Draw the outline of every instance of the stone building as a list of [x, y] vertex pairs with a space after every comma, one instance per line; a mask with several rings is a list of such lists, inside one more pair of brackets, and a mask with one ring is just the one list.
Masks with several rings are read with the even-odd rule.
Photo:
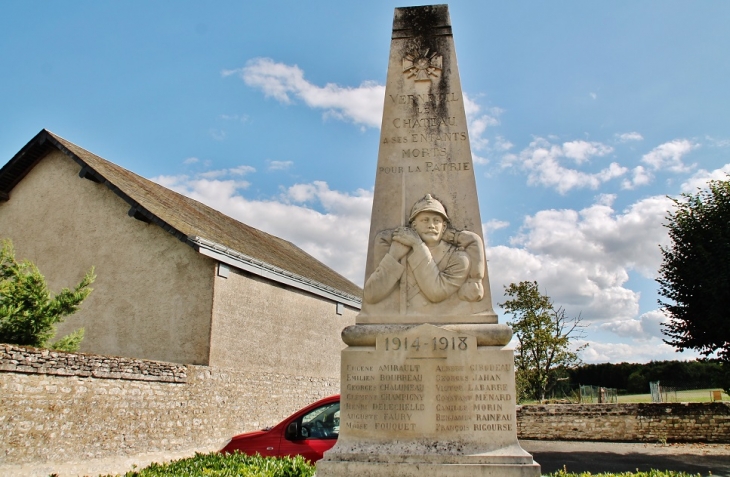
[[52, 290], [75, 285], [93, 265], [98, 277], [81, 309], [59, 326], [57, 337], [84, 326], [86, 334], [81, 346], [83, 352], [292, 375], [318, 376], [339, 379], [340, 331], [353, 322], [360, 307], [361, 289], [293, 244], [235, 220], [211, 208], [128, 171], [44, 129], [0, 169], [0, 238], [12, 238], [18, 258], [36, 262]]

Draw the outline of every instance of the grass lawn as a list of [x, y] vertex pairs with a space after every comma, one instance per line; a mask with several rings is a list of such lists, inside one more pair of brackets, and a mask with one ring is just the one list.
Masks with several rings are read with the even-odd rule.
[[[678, 391], [675, 393], [662, 394], [662, 399], [666, 399], [667, 402], [711, 402], [711, 391], [717, 390], [719, 389], [704, 389], [700, 390], [696, 390]], [[636, 403], [651, 402], [651, 394], [638, 394], [634, 395], [622, 395], [618, 396], [618, 403]], [[730, 401], [730, 396], [723, 392], [722, 397], [722, 401]]]

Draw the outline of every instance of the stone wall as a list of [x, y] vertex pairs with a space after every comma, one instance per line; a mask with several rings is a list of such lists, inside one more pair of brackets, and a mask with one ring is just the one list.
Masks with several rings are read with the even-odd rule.
[[68, 353], [49, 350], [15, 346], [6, 344], [0, 344], [0, 371], [10, 371], [24, 373], [101, 378], [184, 383], [187, 379], [187, 366], [171, 363], [110, 356], [91, 355], [80, 353]]
[[[296, 410], [316, 400], [339, 392], [338, 380], [313, 376], [241, 371], [222, 368], [175, 364], [77, 353], [62, 353], [0, 344], [0, 455], [0, 465], [51, 462], [61, 463], [76, 460], [135, 455], [152, 452], [175, 452], [193, 449], [207, 451], [220, 448], [233, 435], [275, 424]], [[522, 439], [562, 440], [730, 442], [730, 403], [707, 403], [681, 404], [650, 404], [524, 405], [517, 409], [518, 436]]]
[[323, 397], [339, 392], [339, 381], [330, 379], [259, 372], [249, 372], [202, 366], [187, 366], [76, 353], [68, 354], [0, 345], [0, 443], [0, 465], [81, 460], [155, 452], [173, 452], [192, 449], [206, 451], [220, 448], [233, 435], [275, 424], [296, 410]]
[[669, 442], [685, 442], [726, 443], [730, 442], [730, 403], [721, 402], [707, 403], [647, 403], [625, 404], [583, 404], [525, 405], [517, 408], [518, 435], [520, 439], [608, 441]]

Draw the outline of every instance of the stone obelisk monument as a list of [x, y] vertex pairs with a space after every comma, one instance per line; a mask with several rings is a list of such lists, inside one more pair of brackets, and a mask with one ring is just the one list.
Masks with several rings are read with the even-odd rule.
[[317, 464], [317, 477], [348, 476], [508, 476], [539, 477], [541, 468], [517, 442], [513, 349], [506, 347], [513, 333], [507, 325], [499, 325], [492, 306], [475, 180], [464, 105], [447, 5], [396, 8], [394, 18], [370, 232], [362, 310], [355, 324], [341, 333], [347, 347], [341, 353], [341, 412], [339, 441]]

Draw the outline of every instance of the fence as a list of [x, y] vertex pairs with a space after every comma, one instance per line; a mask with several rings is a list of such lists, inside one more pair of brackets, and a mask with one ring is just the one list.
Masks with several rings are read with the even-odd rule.
[[618, 403], [618, 394], [616, 388], [609, 388], [590, 385], [580, 385], [580, 403]]
[[677, 391], [679, 390], [675, 387], [671, 386], [662, 386], [659, 380], [655, 382], [649, 382], [652, 402], [656, 403], [667, 402], [678, 402]]

